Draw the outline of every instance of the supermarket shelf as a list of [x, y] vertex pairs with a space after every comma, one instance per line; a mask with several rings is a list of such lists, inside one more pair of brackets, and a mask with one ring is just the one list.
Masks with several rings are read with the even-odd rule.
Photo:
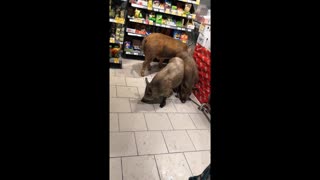
[[131, 33], [127, 31], [127, 34], [131, 36], [144, 37], [146, 36], [144, 35], [139, 34]]
[[191, 32], [193, 29], [185, 28], [177, 27], [168, 25], [158, 24], [149, 24], [144, 21], [146, 20], [137, 19], [133, 18], [129, 18], [129, 21], [132, 22], [139, 23], [143, 24], [156, 26], [161, 27], [169, 28], [170, 29], [174, 29], [178, 30], [187, 31]]
[[177, 1], [185, 2], [198, 5], [200, 4], [200, 0], [193, 1], [191, 0], [179, 0]]
[[122, 67], [122, 59], [120, 58], [110, 58], [109, 61], [109, 66], [110, 68], [114, 68], [121, 69]]
[[119, 41], [109, 41], [110, 44], [123, 44], [123, 42]]
[[121, 62], [121, 58], [110, 58], [109, 61], [111, 63], [117, 64], [121, 64], [122, 60]]
[[123, 18], [117, 19], [110, 18], [109, 21], [110, 22], [111, 22], [119, 24], [125, 24], [125, 20]]
[[144, 54], [142, 53], [140, 53], [128, 52], [126, 50], [125, 54], [132, 55], [140, 56], [144, 56]]
[[165, 9], [165, 10], [157, 8], [149, 8], [146, 6], [139, 5], [134, 3], [131, 3], [131, 6], [134, 7], [138, 8], [151, 10], [156, 12], [160, 12], [163, 13], [177, 16], [182, 17], [187, 17], [189, 19], [195, 19], [196, 15], [195, 17], [195, 14], [187, 15], [179, 14], [176, 12], [171, 12], [171, 10], [169, 9]]

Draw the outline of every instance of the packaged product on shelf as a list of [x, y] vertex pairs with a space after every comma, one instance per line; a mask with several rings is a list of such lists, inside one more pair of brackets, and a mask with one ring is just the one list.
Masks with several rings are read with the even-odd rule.
[[112, 9], [109, 11], [109, 17], [111, 18], [115, 18], [115, 12], [114, 8], [110, 8]]
[[133, 43], [133, 49], [136, 50], [140, 50], [141, 42], [140, 40], [136, 40], [134, 39], [132, 43]]
[[155, 13], [153, 12], [152, 11], [149, 15], [149, 21], [155, 22], [156, 20]]
[[182, 19], [178, 19], [176, 22], [176, 26], [178, 27], [182, 27]]
[[165, 3], [160, 3], [159, 8], [160, 9], [164, 10], [165, 6]]
[[185, 4], [184, 13], [184, 14], [188, 14], [186, 15], [190, 14], [190, 11], [192, 7], [192, 4]]
[[177, 7], [178, 6], [172, 5], [171, 9], [171, 13], [176, 14], [177, 14]]
[[132, 28], [127, 28], [127, 32], [131, 33], [135, 33], [136, 30]]
[[188, 19], [187, 26], [187, 28], [192, 29], [196, 28], [195, 27], [192, 19]]
[[182, 42], [187, 43], [188, 39], [188, 35], [186, 33], [182, 33], [180, 39]]
[[158, 24], [162, 24], [162, 14], [156, 14], [156, 23]]
[[147, 4], [148, 9], [152, 9], [152, 0], [148, 0], [148, 6]]
[[159, 0], [154, 0], [153, 3], [153, 8], [159, 8], [160, 2]]
[[131, 43], [130, 41], [125, 41], [124, 45], [125, 43], [125, 50], [128, 49], [130, 49]]
[[179, 30], [174, 30], [173, 34], [173, 38], [176, 39], [180, 39], [181, 33]]
[[177, 11], [178, 15], [182, 15], [184, 13], [183, 6], [184, 8], [184, 4], [180, 2], [177, 2]]
[[148, 35], [152, 33], [151, 28], [152, 27], [148, 26], [146, 28], [146, 34], [144, 35]]
[[171, 9], [171, 0], [165, 0], [165, 8], [167, 9]]
[[163, 15], [162, 18], [162, 24], [166, 25], [167, 23], [167, 16]]
[[120, 9], [119, 5], [116, 9], [115, 16], [115, 18], [120, 18]]
[[138, 0], [138, 4], [143, 6], [147, 6], [148, 3], [147, 0]]
[[142, 12], [138, 9], [135, 9], [134, 17], [137, 18], [141, 17], [140, 16], [140, 12]]
[[120, 11], [120, 18], [124, 18], [125, 12], [124, 8], [123, 10]]
[[171, 16], [168, 16], [167, 21], [167, 23], [165, 24], [172, 26], [173, 26], [173, 21]]

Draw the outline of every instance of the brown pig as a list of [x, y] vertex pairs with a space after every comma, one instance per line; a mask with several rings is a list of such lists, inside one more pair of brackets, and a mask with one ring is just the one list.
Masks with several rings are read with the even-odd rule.
[[146, 68], [151, 69], [150, 63], [155, 59], [159, 59], [159, 66], [161, 69], [162, 65], [162, 64], [165, 59], [170, 59], [177, 56], [176, 55], [176, 54], [183, 51], [187, 51], [188, 49], [187, 45], [179, 40], [177, 40], [172, 37], [159, 33], [153, 33], [148, 36], [144, 38], [141, 44], [141, 49], [144, 53], [145, 57], [141, 71], [141, 76], [144, 76], [144, 72]]
[[170, 97], [173, 93], [173, 89], [178, 87], [181, 83], [183, 79], [184, 75], [184, 63], [182, 59], [177, 57], [175, 57], [170, 59], [168, 64], [160, 71], [157, 73], [150, 83], [148, 81], [146, 77], [145, 81], [146, 79], [146, 87], [144, 96], [141, 101], [145, 103], [153, 104], [156, 103], [160, 103], [161, 108], [165, 106], [166, 104], [166, 98]]
[[181, 84], [176, 90], [182, 103], [185, 103], [189, 98], [195, 85], [199, 80], [198, 70], [197, 65], [194, 59], [191, 54], [190, 50], [189, 48], [189, 52], [181, 52], [177, 54], [177, 58], [178, 57], [184, 60], [184, 76], [183, 80]]

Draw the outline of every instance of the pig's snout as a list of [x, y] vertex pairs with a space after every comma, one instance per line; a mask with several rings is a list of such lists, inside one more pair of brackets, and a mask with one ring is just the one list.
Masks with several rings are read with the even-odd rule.
[[185, 100], [181, 100], [182, 103], [185, 103], [187, 101]]

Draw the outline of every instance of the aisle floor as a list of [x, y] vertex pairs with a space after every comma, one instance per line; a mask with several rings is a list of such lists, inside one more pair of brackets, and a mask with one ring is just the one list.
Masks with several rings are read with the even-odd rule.
[[[186, 180], [191, 176], [200, 174], [210, 163], [210, 124], [208, 120], [192, 101], [188, 101], [183, 104], [174, 95], [167, 99], [167, 103], [164, 108], [160, 108], [158, 104], [146, 104], [141, 102], [146, 85], [145, 81], [145, 77], [141, 77], [139, 74], [143, 61], [137, 60], [128, 60], [124, 59], [122, 69], [110, 69], [110, 180]], [[146, 71], [146, 76], [150, 82], [158, 70], [156, 61], [152, 65], [152, 72]], [[196, 98], [192, 95], [192, 99], [196, 101]]]

